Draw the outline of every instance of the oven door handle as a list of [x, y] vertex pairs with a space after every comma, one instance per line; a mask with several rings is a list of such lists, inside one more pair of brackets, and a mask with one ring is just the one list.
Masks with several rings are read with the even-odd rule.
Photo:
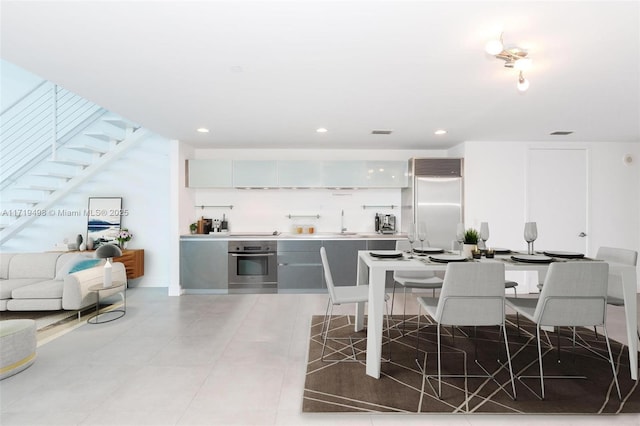
[[269, 253], [255, 254], [257, 253], [246, 254], [230, 253], [230, 256], [235, 257], [256, 257], [273, 256], [276, 254], [274, 253]]

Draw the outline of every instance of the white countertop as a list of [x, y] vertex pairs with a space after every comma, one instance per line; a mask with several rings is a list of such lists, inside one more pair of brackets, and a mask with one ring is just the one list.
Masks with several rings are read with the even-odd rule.
[[190, 234], [181, 236], [181, 240], [206, 240], [210, 239], [221, 240], [219, 239], [228, 240], [359, 240], [374, 240], [385, 239], [396, 240], [406, 238], [406, 234], [397, 233], [395, 234], [359, 233], [350, 232], [342, 233], [337, 232], [305, 234], [281, 233], [277, 235], [267, 232], [217, 232], [208, 234]]

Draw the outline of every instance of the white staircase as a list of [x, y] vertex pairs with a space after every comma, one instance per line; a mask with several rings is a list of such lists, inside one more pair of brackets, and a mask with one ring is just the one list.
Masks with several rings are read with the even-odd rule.
[[31, 161], [19, 171], [1, 181], [0, 202], [0, 245], [12, 238], [39, 217], [55, 214], [54, 206], [61, 199], [98, 172], [105, 166], [137, 143], [148, 132], [135, 124], [103, 110], [99, 117], [67, 140], [52, 149], [47, 157], [38, 161]]

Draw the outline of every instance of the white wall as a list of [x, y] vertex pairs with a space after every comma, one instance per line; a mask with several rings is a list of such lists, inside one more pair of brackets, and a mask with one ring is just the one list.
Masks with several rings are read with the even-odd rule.
[[[169, 140], [156, 136], [151, 136], [142, 140], [113, 163], [105, 167], [98, 175], [93, 177], [53, 207], [57, 212], [63, 210], [73, 212], [87, 209], [89, 197], [123, 197], [123, 209], [128, 210], [128, 215], [122, 217], [122, 227], [128, 228], [135, 235], [127, 247], [132, 248], [141, 248], [145, 250], [145, 273], [143, 277], [130, 281], [133, 286], [168, 287], [171, 239], [170, 228], [170, 210]], [[76, 234], [82, 234], [86, 239], [87, 217], [55, 215], [38, 219], [2, 246], [2, 252], [32, 252], [52, 250], [55, 244], [64, 240], [75, 241]]]
[[44, 81], [43, 79], [7, 61], [0, 59], [0, 93], [3, 93], [0, 97], [0, 111], [3, 111], [39, 84]]
[[[467, 142], [464, 146], [465, 168], [465, 222], [467, 227], [479, 227], [479, 222], [489, 221], [491, 233], [490, 246], [525, 249], [522, 231], [525, 220], [525, 186], [527, 153], [530, 148], [556, 148], [567, 147], [588, 149], [590, 161], [588, 172], [590, 177], [588, 247], [588, 255], [594, 256], [599, 246], [609, 246], [640, 250], [640, 143], [582, 143], [560, 144], [509, 142]], [[625, 165], [622, 161], [624, 154], [631, 154], [635, 160], [631, 165]]]

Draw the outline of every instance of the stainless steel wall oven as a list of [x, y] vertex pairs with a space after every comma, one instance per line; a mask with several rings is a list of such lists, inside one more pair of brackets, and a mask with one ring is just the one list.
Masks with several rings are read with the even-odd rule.
[[228, 250], [228, 285], [229, 293], [277, 293], [277, 273], [278, 269], [277, 260], [277, 241], [229, 241]]

